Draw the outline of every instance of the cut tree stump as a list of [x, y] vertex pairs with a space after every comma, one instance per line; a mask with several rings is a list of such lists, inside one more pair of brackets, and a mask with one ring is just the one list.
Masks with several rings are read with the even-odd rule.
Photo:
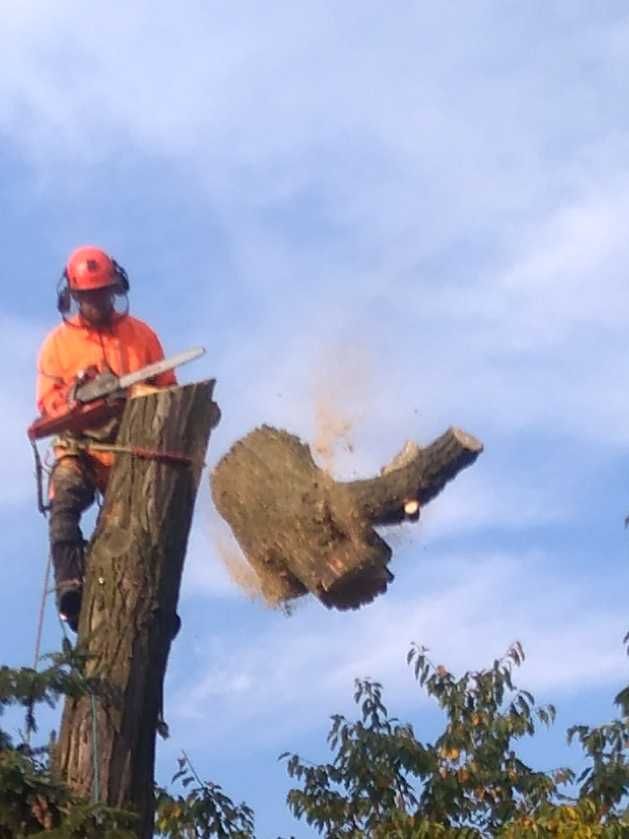
[[376, 478], [339, 483], [315, 464], [308, 446], [287, 432], [263, 425], [235, 443], [211, 474], [211, 489], [215, 506], [227, 523], [260, 581], [263, 594], [273, 602], [287, 601], [311, 593], [327, 606], [342, 609], [356, 609], [383, 593], [393, 577], [388, 568], [392, 550], [373, 528], [379, 525], [394, 524], [419, 517], [415, 507], [426, 505], [463, 469], [474, 462], [484, 446], [468, 433], [452, 427], [425, 448], [409, 442], [402, 451]]
[[87, 552], [87, 573], [78, 636], [79, 647], [87, 654], [86, 676], [98, 683], [104, 693], [93, 702], [90, 696], [66, 699], [55, 763], [57, 769], [74, 792], [115, 806], [131, 808], [140, 814], [139, 838], [153, 837], [154, 805], [154, 767], [156, 731], [161, 722], [163, 683], [171, 642], [178, 628], [177, 602], [193, 509], [210, 433], [221, 414], [212, 399], [214, 380], [165, 390], [127, 401], [117, 442], [120, 446], [184, 456], [177, 459], [118, 454], [109, 479], [105, 502]]

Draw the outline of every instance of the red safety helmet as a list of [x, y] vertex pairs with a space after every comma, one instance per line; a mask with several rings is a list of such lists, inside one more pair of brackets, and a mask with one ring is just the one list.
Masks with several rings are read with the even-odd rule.
[[91, 246], [83, 246], [73, 251], [68, 260], [65, 271], [70, 291], [88, 291], [121, 284], [121, 277], [116, 263], [101, 249]]
[[57, 306], [63, 316], [70, 312], [72, 301], [72, 292], [89, 291], [111, 287], [114, 294], [126, 297], [129, 287], [129, 280], [126, 271], [102, 249], [92, 246], [82, 246], [73, 251], [68, 259], [65, 269], [58, 285], [58, 293]]

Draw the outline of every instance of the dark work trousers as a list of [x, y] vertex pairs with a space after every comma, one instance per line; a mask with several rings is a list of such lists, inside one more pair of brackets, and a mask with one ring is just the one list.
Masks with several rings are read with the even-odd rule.
[[84, 574], [84, 540], [80, 525], [81, 516], [94, 502], [96, 494], [96, 476], [81, 456], [68, 455], [60, 458], [55, 465], [50, 480], [50, 496], [49, 539], [58, 597], [67, 587], [82, 584]]

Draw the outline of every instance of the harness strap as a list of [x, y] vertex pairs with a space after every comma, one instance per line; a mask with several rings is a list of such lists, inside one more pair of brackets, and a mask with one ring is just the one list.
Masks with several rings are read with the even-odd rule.
[[97, 452], [107, 452], [117, 454], [126, 454], [143, 459], [191, 465], [195, 464], [195, 459], [180, 452], [157, 450], [136, 446], [128, 446], [112, 443], [101, 443], [84, 440], [72, 440], [56, 440], [54, 446], [69, 450], [67, 454]]
[[37, 491], [37, 499], [38, 509], [41, 514], [45, 516], [50, 509], [50, 505], [44, 502], [43, 479], [43, 474], [44, 470], [38, 448], [34, 440], [30, 441], [33, 452], [35, 464], [35, 471]]
[[[143, 447], [121, 445], [113, 443], [101, 443], [84, 440], [79, 440], [63, 438], [56, 438], [53, 444], [53, 448], [61, 448], [66, 450], [66, 456], [85, 454], [91, 452], [108, 452], [116, 454], [127, 454], [133, 457], [167, 463], [177, 463], [191, 466], [198, 465], [202, 468], [206, 465], [204, 461], [198, 461], [194, 458], [179, 452], [163, 450], [155, 450]], [[44, 502], [43, 475], [44, 469], [39, 451], [35, 442], [31, 441], [34, 457], [37, 488], [37, 502], [39, 511], [45, 516], [50, 509], [50, 505]]]
[[143, 459], [186, 464], [191, 465], [195, 462], [193, 458], [180, 452], [176, 452], [163, 450], [155, 450], [142, 447], [111, 444], [87, 443], [85, 448], [88, 450], [127, 454]]

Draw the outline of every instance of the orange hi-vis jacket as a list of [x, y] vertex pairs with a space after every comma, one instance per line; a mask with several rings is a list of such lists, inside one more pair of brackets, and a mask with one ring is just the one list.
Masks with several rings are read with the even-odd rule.
[[[100, 372], [112, 371], [116, 376], [132, 372], [165, 357], [158, 336], [143, 321], [126, 314], [115, 319], [112, 324], [104, 328], [93, 328], [78, 316], [60, 324], [46, 337], [41, 348], [38, 361], [37, 390], [37, 407], [40, 414], [53, 416], [68, 410], [67, 400], [69, 389], [80, 372], [94, 366]], [[168, 387], [177, 383], [174, 371], [168, 371], [152, 379], [151, 383], [158, 387]], [[111, 465], [113, 459], [110, 453], [94, 453], [90, 456], [107, 466]]]

